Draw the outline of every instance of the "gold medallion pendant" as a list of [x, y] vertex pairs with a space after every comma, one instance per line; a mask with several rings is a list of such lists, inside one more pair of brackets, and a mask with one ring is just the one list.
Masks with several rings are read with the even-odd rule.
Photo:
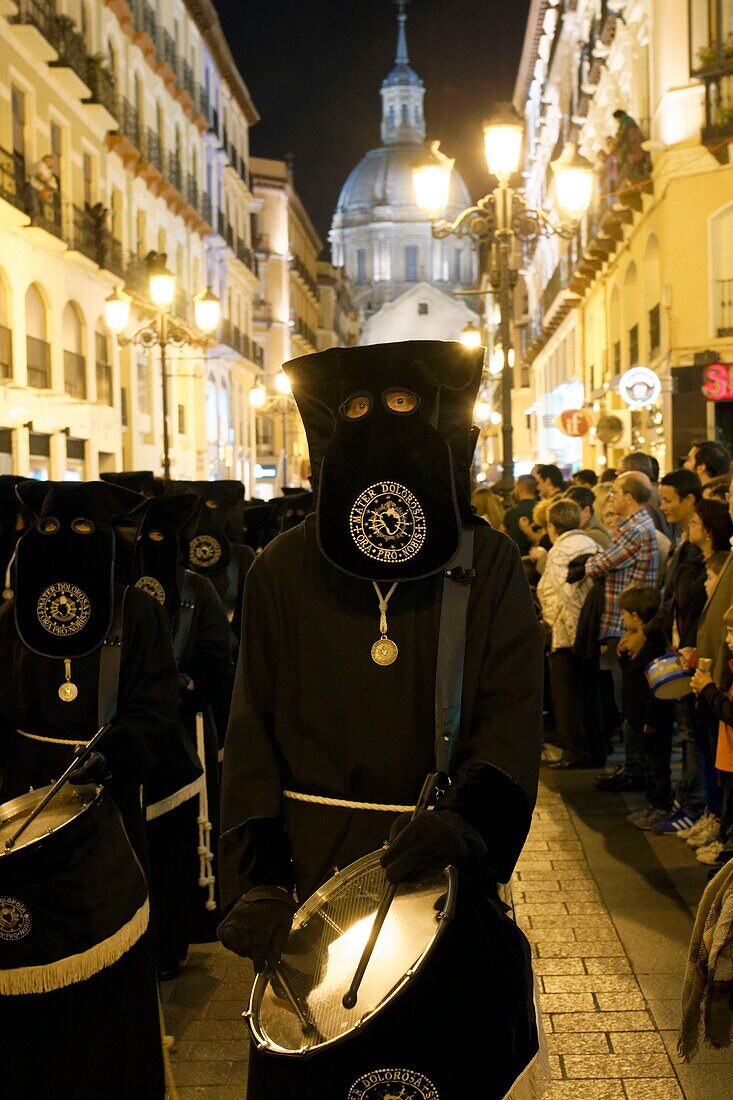
[[398, 653], [398, 647], [394, 642], [385, 636], [383, 636], [374, 643], [371, 649], [371, 655], [374, 662], [381, 666], [389, 666], [397, 659]]
[[61, 701], [66, 703], [73, 702], [78, 696], [78, 686], [71, 681], [71, 664], [70, 660], [64, 660], [65, 672], [65, 682], [61, 684], [58, 690], [58, 695]]

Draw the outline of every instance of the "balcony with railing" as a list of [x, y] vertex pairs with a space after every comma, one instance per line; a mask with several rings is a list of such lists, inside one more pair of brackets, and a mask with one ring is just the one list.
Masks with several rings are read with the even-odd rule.
[[85, 361], [83, 356], [65, 349], [63, 354], [64, 362], [64, 389], [68, 395], [79, 400], [85, 400], [87, 391]]
[[114, 402], [113, 381], [113, 373], [111, 364], [103, 361], [97, 361], [95, 365], [96, 377], [96, 396], [97, 404], [108, 406], [113, 406]]
[[0, 147], [0, 197], [21, 211], [26, 212], [26, 183], [23, 158], [18, 154], [12, 153]]
[[296, 316], [293, 322], [292, 329], [293, 333], [305, 340], [315, 349], [317, 348], [317, 336], [313, 330], [302, 317]]
[[50, 354], [50, 345], [47, 341], [28, 335], [26, 335], [27, 383], [30, 387], [41, 389], [48, 389], [51, 385]]
[[237, 237], [234, 250], [237, 259], [252, 272], [256, 274], [256, 261], [253, 251], [249, 248], [241, 237]]
[[317, 298], [317, 285], [315, 280], [307, 266], [297, 254], [294, 254], [290, 261], [291, 268], [302, 280], [313, 296]]
[[253, 302], [253, 317], [255, 322], [266, 326], [272, 324], [273, 316], [272, 303], [260, 297]]
[[727, 338], [733, 336], [733, 279], [717, 280], [717, 319], [716, 328], [718, 338]]
[[11, 329], [4, 325], [0, 325], [0, 380], [10, 380], [13, 376], [12, 333]]

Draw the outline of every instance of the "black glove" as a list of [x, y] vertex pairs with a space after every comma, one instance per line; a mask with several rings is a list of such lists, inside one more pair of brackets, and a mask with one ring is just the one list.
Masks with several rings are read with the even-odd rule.
[[279, 887], [261, 886], [250, 890], [239, 899], [218, 927], [217, 935], [222, 944], [228, 949], [242, 957], [251, 958], [256, 972], [263, 971], [268, 963], [274, 967], [279, 961], [291, 930], [293, 915], [297, 908], [296, 902], [288, 892]]
[[393, 884], [405, 881], [414, 881], [422, 875], [450, 866], [461, 867], [472, 854], [481, 855], [486, 852], [486, 847], [479, 833], [460, 815], [451, 811], [422, 811], [412, 821], [407, 814], [400, 816], [393, 825], [388, 846], [380, 860], [389, 881]]
[[77, 767], [73, 770], [69, 776], [68, 782], [73, 785], [90, 784], [101, 784], [109, 777], [110, 771], [107, 759], [103, 754], [97, 751], [92, 751], [86, 759]]

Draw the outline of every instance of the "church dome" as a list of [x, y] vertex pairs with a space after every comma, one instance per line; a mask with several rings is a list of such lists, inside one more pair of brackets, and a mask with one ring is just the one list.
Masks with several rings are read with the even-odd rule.
[[[412, 177], [412, 166], [423, 146], [410, 145], [387, 145], [368, 152], [350, 173], [341, 191], [336, 210], [336, 222], [343, 225], [372, 220], [375, 209], [379, 207], [391, 207], [392, 212], [382, 211], [382, 219], [425, 221], [424, 216], [416, 204]], [[455, 215], [471, 203], [470, 195], [462, 178], [454, 168], [451, 180], [450, 207]]]

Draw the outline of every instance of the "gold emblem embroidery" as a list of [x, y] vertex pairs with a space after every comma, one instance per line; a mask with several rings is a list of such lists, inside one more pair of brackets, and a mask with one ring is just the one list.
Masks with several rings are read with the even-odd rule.
[[189, 560], [194, 566], [203, 567], [210, 567], [216, 564], [221, 557], [221, 546], [218, 540], [212, 536], [208, 535], [201, 535], [193, 538], [190, 544], [189, 553]]
[[164, 604], [165, 600], [165, 591], [162, 584], [156, 578], [147, 575], [143, 575], [135, 582], [135, 587], [144, 592], [156, 600], [159, 604]]
[[384, 563], [403, 563], [414, 557], [424, 546], [427, 531], [424, 513], [419, 502], [412, 492], [398, 482], [386, 481], [373, 484], [361, 493], [352, 507], [350, 515], [350, 533], [358, 549], [368, 557]]
[[32, 924], [32, 919], [29, 911], [25, 904], [18, 899], [3, 895], [0, 899], [0, 940], [9, 941], [17, 941], [23, 939], [29, 934]]
[[68, 637], [76, 634], [87, 625], [91, 611], [90, 601], [86, 594], [75, 585], [61, 581], [49, 586], [41, 593], [37, 605], [37, 616], [43, 628], [48, 632], [58, 637]]
[[352, 1084], [346, 1100], [440, 1100], [440, 1095], [435, 1085], [423, 1074], [413, 1070], [401, 1068], [385, 1068], [371, 1071], [363, 1075]]

